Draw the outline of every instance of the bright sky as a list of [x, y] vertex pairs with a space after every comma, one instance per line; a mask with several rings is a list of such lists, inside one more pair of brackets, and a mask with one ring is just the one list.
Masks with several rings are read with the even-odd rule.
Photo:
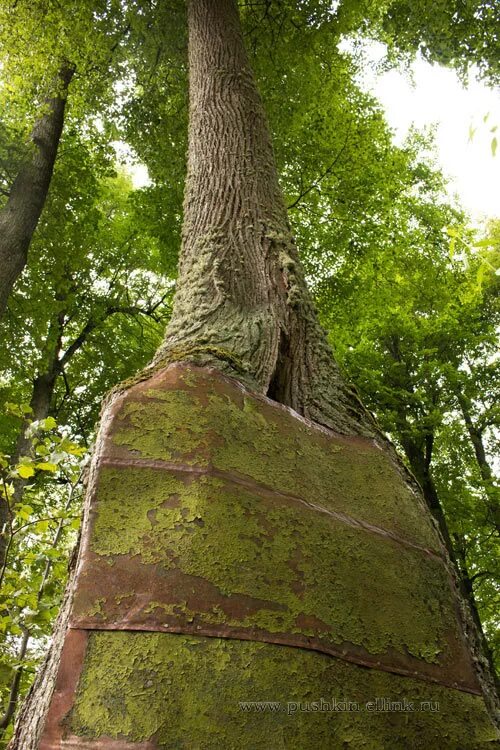
[[[492, 90], [475, 80], [471, 80], [467, 88], [463, 87], [454, 71], [419, 60], [412, 66], [413, 85], [409, 75], [394, 70], [377, 75], [368, 70], [362, 82], [364, 87], [369, 88], [384, 106], [389, 124], [394, 129], [396, 142], [401, 144], [413, 123], [419, 129], [432, 124], [436, 125], [437, 159], [445, 174], [450, 177], [449, 192], [457, 194], [462, 205], [478, 221], [484, 216], [500, 216], [500, 90]], [[382, 45], [373, 45], [368, 52], [375, 61], [381, 59], [383, 52]], [[492, 156], [491, 141], [496, 135], [499, 145], [495, 158]], [[477, 129], [471, 142], [469, 138], [470, 126]], [[495, 126], [499, 127], [496, 133], [490, 132]]]

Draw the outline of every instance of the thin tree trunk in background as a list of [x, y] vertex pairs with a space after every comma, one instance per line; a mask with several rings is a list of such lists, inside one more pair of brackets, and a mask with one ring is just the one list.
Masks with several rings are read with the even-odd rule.
[[460, 572], [464, 593], [470, 604], [472, 615], [482, 639], [482, 646], [485, 654], [489, 662], [492, 674], [494, 679], [497, 692], [500, 696], [500, 678], [495, 670], [493, 654], [483, 629], [476, 603], [473, 581], [470, 575], [467, 563], [466, 546], [466, 539], [458, 534], [454, 534], [456, 555]]
[[432, 444], [433, 440], [430, 441], [431, 447], [424, 451], [423, 445], [419, 445], [418, 441], [412, 440], [404, 435], [400, 439], [411, 469], [421, 488], [425, 499], [429, 508], [436, 520], [438, 524], [449, 553], [453, 560], [454, 554], [452, 541], [447, 526], [445, 517], [432, 475], [431, 471], [432, 449]]
[[498, 685], [492, 653], [485, 635], [479, 614], [473, 587], [470, 580], [464, 553], [454, 545], [449, 532], [445, 516], [434, 481], [431, 469], [433, 437], [429, 436], [425, 452], [423, 448], [418, 446], [416, 442], [406, 438], [402, 438], [403, 447], [412, 471], [420, 485], [423, 495], [430, 510], [437, 522], [450, 557], [457, 571], [461, 592], [468, 603], [473, 620], [480, 638], [483, 650], [490, 666], [490, 670], [498, 690]]
[[45, 103], [47, 110], [35, 124], [31, 136], [33, 152], [32, 157], [22, 165], [14, 181], [6, 204], [0, 213], [0, 317], [4, 314], [10, 294], [16, 281], [26, 265], [29, 247], [47, 197], [64, 122], [64, 117], [68, 88], [74, 73], [74, 67], [67, 65], [60, 69], [58, 80], [59, 92]]
[[479, 470], [488, 504], [488, 513], [489, 519], [495, 527], [497, 532], [500, 533], [500, 491], [495, 483], [495, 479], [488, 461], [482, 438], [482, 433], [473, 422], [470, 411], [470, 405], [466, 397], [462, 393], [457, 393], [457, 397], [468, 433], [473, 447], [476, 460]]

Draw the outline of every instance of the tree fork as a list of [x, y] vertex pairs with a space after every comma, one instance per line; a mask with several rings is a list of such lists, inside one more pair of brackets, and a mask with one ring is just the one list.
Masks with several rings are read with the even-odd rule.
[[341, 378], [324, 333], [319, 324], [292, 234], [279, 184], [268, 124], [243, 43], [237, 9], [233, 0], [189, 3], [190, 114], [188, 168], [184, 209], [183, 244], [179, 269], [178, 290], [165, 340], [156, 357], [156, 362], [178, 357], [179, 351], [189, 349], [184, 358], [200, 364], [216, 365], [226, 373], [245, 380], [247, 384], [313, 420], [345, 434], [375, 435], [374, 422], [355, 394]]

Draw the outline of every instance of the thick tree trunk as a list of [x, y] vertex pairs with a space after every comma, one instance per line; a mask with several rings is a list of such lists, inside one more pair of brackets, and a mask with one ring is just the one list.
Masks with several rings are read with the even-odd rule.
[[345, 434], [374, 435], [374, 423], [353, 391], [343, 382], [314, 310], [290, 228], [280, 187], [266, 118], [242, 41], [236, 6], [233, 0], [189, 3], [189, 24], [190, 116], [188, 170], [184, 211], [183, 241], [178, 288], [165, 342], [158, 353], [156, 362], [183, 359], [216, 366], [303, 415]]
[[[416, 485], [351, 389], [343, 382], [316, 317], [286, 217], [265, 117], [244, 49], [235, 0], [189, 0], [190, 143], [180, 275], [173, 317], [153, 366], [114, 393], [106, 405], [92, 466], [75, 585], [69, 588], [51, 652], [20, 715], [11, 749], [162, 750], [169, 748], [275, 748], [425, 747], [442, 735], [470, 750], [486, 747], [496, 735], [481, 695], [493, 702], [472, 627], [460, 601], [446, 553]], [[368, 713], [286, 715], [286, 703], [299, 695], [318, 700], [323, 695], [365, 700], [379, 696], [440, 696], [441, 717], [385, 715], [374, 723]], [[244, 713], [240, 701], [264, 699], [284, 701], [278, 714]]]
[[75, 69], [70, 65], [65, 65], [60, 71], [57, 84], [58, 88], [57, 94], [46, 101], [45, 106], [47, 110], [35, 124], [31, 137], [33, 152], [31, 158], [22, 165], [14, 181], [6, 204], [0, 213], [0, 317], [4, 314], [12, 288], [26, 265], [29, 246], [47, 197], [64, 122], [64, 115], [68, 88]]

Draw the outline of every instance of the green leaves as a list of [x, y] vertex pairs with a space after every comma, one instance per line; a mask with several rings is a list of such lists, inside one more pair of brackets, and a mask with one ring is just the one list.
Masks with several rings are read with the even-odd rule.
[[47, 472], [54, 473], [58, 470], [58, 466], [56, 463], [46, 462], [42, 462], [44, 463], [39, 463], [35, 464], [35, 469], [39, 469], [38, 470]]
[[45, 431], [49, 431], [54, 430], [57, 426], [56, 420], [52, 417], [47, 417], [47, 418], [40, 420], [38, 424], [38, 429]]
[[[26, 689], [42, 652], [38, 647], [49, 635], [59, 606], [67, 574], [67, 555], [75, 540], [80, 521], [81, 490], [80, 483], [82, 457], [85, 450], [68, 430], [59, 426], [53, 417], [24, 424], [26, 439], [24, 443], [26, 453], [12, 466], [5, 454], [0, 454], [0, 498], [7, 512], [3, 533], [7, 554], [4, 565], [0, 565], [0, 638], [2, 642], [2, 661], [0, 665], [0, 700], [7, 701], [10, 694], [13, 670], [18, 664], [19, 637], [28, 634], [32, 647], [22, 658], [23, 674], [22, 691]], [[26, 409], [12, 408], [14, 415], [26, 414]]]
[[16, 472], [19, 477], [23, 479], [27, 479], [35, 475], [35, 469], [30, 465], [25, 465], [21, 464], [16, 467], [14, 471]]

